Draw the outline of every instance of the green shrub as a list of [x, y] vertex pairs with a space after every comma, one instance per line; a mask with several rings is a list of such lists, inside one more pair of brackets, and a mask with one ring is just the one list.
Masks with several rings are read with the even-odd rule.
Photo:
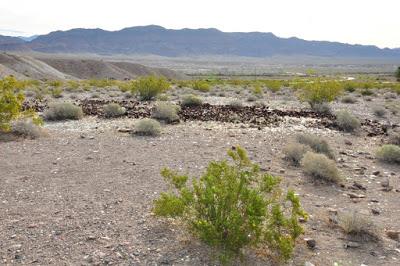
[[374, 115], [378, 117], [383, 117], [387, 114], [387, 110], [384, 108], [380, 106], [374, 106], [372, 110]]
[[167, 123], [171, 123], [179, 121], [178, 110], [179, 112], [179, 106], [173, 105], [175, 104], [162, 103], [158, 103], [153, 110], [152, 115], [153, 118], [163, 121]]
[[196, 90], [203, 92], [209, 92], [211, 88], [209, 84], [208, 85], [207, 81], [201, 80], [196, 80], [192, 82], [192, 87], [195, 91]]
[[327, 156], [332, 159], [336, 158], [335, 157], [334, 153], [329, 144], [326, 140], [318, 136], [310, 134], [300, 134], [296, 135], [295, 140], [299, 143], [310, 147], [314, 152], [319, 153], [325, 154]]
[[353, 104], [357, 102], [357, 101], [354, 97], [350, 96], [344, 96], [341, 100], [342, 103]]
[[180, 217], [187, 225], [192, 233], [206, 243], [219, 251], [222, 263], [228, 263], [237, 255], [241, 254], [242, 248], [247, 247], [265, 245], [281, 259], [286, 260], [292, 255], [296, 239], [304, 231], [298, 222], [298, 217], [306, 217], [305, 212], [301, 209], [299, 199], [291, 189], [285, 195], [279, 186], [280, 179], [269, 174], [260, 172], [259, 166], [250, 162], [245, 151], [239, 147], [227, 153], [234, 162], [222, 161], [214, 161], [209, 164], [205, 173], [198, 179], [193, 179], [193, 185], [186, 185], [189, 177], [185, 175], [180, 175], [165, 168], [161, 173], [166, 181], [170, 184], [170, 191], [162, 193], [160, 197], [154, 203], [154, 213], [159, 216]]
[[361, 127], [361, 123], [357, 117], [356, 117], [346, 110], [340, 110], [336, 115], [336, 122], [339, 128], [344, 131], [349, 132], [353, 132], [357, 130]]
[[377, 150], [376, 155], [379, 160], [383, 162], [395, 164], [400, 164], [400, 146], [395, 145], [391, 144], [386, 144], [388, 145], [384, 145]]
[[305, 154], [309, 151], [311, 151], [310, 147], [306, 145], [294, 142], [292, 142], [287, 145], [283, 150], [284, 155], [284, 159], [294, 166], [299, 166], [302, 159]]
[[252, 93], [255, 95], [260, 96], [263, 94], [263, 90], [260, 84], [255, 84], [252, 89]]
[[377, 227], [371, 220], [366, 217], [361, 216], [359, 213], [354, 211], [355, 212], [340, 214], [338, 221], [339, 225], [343, 230], [347, 234], [353, 237], [357, 238], [357, 240], [368, 241], [378, 241], [380, 238]]
[[362, 89], [360, 93], [362, 94], [360, 95], [366, 96], [370, 96], [374, 95], [374, 92], [372, 91], [368, 88], [364, 89]]
[[397, 79], [397, 81], [400, 81], [400, 66], [399, 66], [396, 71], [395, 75]]
[[136, 123], [135, 129], [134, 133], [137, 135], [148, 136], [157, 136], [161, 134], [161, 126], [159, 122], [153, 119], [144, 118], [146, 119], [142, 119]]
[[194, 95], [187, 95], [183, 97], [181, 104], [183, 106], [199, 106], [203, 104], [203, 101], [198, 97]]
[[8, 131], [12, 128], [10, 123], [14, 120], [24, 118], [31, 118], [36, 125], [41, 125], [42, 121], [33, 110], [29, 110], [25, 111], [22, 110], [22, 105], [25, 99], [23, 94], [15, 90], [18, 85], [18, 81], [14, 78], [10, 76], [0, 80], [0, 131]]
[[152, 100], [159, 94], [167, 90], [170, 86], [168, 82], [165, 78], [152, 76], [147, 76], [149, 77], [143, 77], [137, 80], [137, 81], [134, 86], [133, 91], [134, 92], [138, 92], [140, 99], [146, 101]]
[[334, 81], [326, 81], [316, 80], [311, 83], [307, 83], [303, 84], [299, 94], [300, 101], [301, 100], [309, 103], [311, 107], [316, 104], [320, 104], [326, 102], [330, 102], [336, 99], [342, 92], [342, 86], [338, 82]]
[[301, 161], [301, 165], [303, 169], [304, 173], [316, 179], [321, 180], [337, 183], [341, 181], [341, 177], [334, 161], [330, 159], [323, 154], [320, 154], [311, 152], [307, 152]]
[[33, 119], [19, 119], [13, 122], [12, 121], [12, 125], [11, 132], [15, 134], [16, 135], [21, 136], [27, 138], [35, 139], [40, 137], [44, 135], [44, 132], [42, 128], [38, 125], [31, 120]]
[[50, 105], [49, 104], [49, 109], [44, 112], [44, 116], [46, 120], [55, 120], [53, 121], [62, 120], [78, 120], [82, 118], [83, 116], [83, 112], [81, 108], [82, 107], [80, 107], [68, 102], [63, 102], [65, 103], [54, 103]]
[[107, 118], [119, 117], [125, 114], [126, 113], [126, 109], [123, 107], [122, 107], [117, 103], [111, 103], [104, 106], [104, 116]]

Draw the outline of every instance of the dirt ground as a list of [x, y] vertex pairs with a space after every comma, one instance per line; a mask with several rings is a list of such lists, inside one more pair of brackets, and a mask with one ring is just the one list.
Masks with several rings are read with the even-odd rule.
[[[305, 233], [298, 242], [294, 256], [288, 265], [304, 265], [306, 261], [318, 265], [400, 265], [400, 243], [386, 237], [386, 230], [400, 230], [400, 165], [389, 165], [378, 162], [374, 155], [375, 150], [386, 140], [386, 136], [367, 137], [364, 133], [354, 135], [324, 128], [310, 128], [308, 119], [298, 118], [287, 118], [278, 125], [257, 128], [242, 124], [192, 121], [173, 125], [164, 125], [162, 135], [158, 137], [139, 137], [118, 131], [124, 128], [133, 128], [136, 120], [126, 118], [107, 120], [91, 116], [78, 121], [54, 122], [44, 124], [49, 136], [33, 140], [23, 140], [0, 143], [0, 265], [26, 264], [47, 265], [101, 265], [105, 264], [124, 265], [215, 265], [211, 250], [188, 235], [180, 224], [154, 217], [151, 212], [152, 201], [167, 188], [159, 173], [162, 167], [166, 167], [196, 175], [202, 172], [209, 161], [225, 158], [226, 150], [233, 146], [240, 145], [248, 151], [250, 158], [261, 165], [262, 169], [283, 177], [283, 187], [294, 188], [299, 195], [303, 206], [311, 217], [304, 225]], [[337, 164], [345, 179], [344, 186], [316, 183], [302, 173], [300, 168], [291, 167], [283, 159], [282, 149], [298, 132], [308, 132], [325, 137], [335, 151]], [[333, 209], [343, 212], [356, 210], [372, 220], [379, 228], [382, 240], [378, 242], [353, 242], [338, 228], [329, 223], [329, 212]], [[360, 100], [356, 105], [349, 105], [352, 111], [364, 118], [371, 117], [369, 101]], [[270, 106], [286, 108], [298, 104], [288, 96], [278, 96], [269, 100]], [[250, 252], [245, 261], [237, 264], [258, 265], [274, 265], [271, 261]], [[305, 243], [304, 238], [316, 239], [316, 249], [309, 249]], [[388, 181], [394, 189], [387, 192], [382, 190], [382, 183]], [[355, 181], [366, 187], [365, 191], [350, 188]], [[398, 124], [398, 117], [388, 116], [386, 120]], [[366, 196], [359, 199], [349, 198], [351, 193]], [[343, 103], [334, 103], [335, 110], [342, 108]], [[374, 104], [384, 100], [381, 96]]]

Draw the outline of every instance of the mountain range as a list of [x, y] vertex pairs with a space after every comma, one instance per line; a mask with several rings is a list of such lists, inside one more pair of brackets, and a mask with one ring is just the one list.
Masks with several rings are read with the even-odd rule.
[[118, 31], [108, 31], [100, 29], [84, 29], [78, 28], [65, 31], [57, 31], [44, 35], [36, 36], [32, 39], [23, 39], [15, 37], [0, 36], [0, 51], [21, 51], [28, 52], [32, 51], [46, 53], [90, 53], [104, 55], [114, 55], [118, 54], [127, 55], [139, 54], [144, 55], [156, 55], [169, 57], [214, 55], [219, 56], [265, 57], [282, 55], [287, 56], [295, 56], [299, 55], [329, 57], [400, 58], [400, 48], [394, 49], [383, 49], [370, 45], [353, 45], [336, 42], [303, 40], [295, 37], [289, 38], [280, 38], [271, 33], [253, 32], [223, 32], [214, 28], [204, 29], [187, 29], [173, 30], [154, 25], [125, 28]]

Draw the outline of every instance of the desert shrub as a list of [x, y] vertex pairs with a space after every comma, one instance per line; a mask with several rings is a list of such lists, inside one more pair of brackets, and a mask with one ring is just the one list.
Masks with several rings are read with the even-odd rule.
[[257, 97], [253, 95], [249, 95], [251, 96], [248, 96], [247, 101], [250, 102], [255, 102], [257, 99]]
[[201, 91], [202, 92], [206, 92], [210, 91], [211, 87], [210, 86], [207, 82], [208, 81], [202, 80], [196, 80], [192, 82], [192, 86], [191, 87], [195, 90]]
[[182, 98], [181, 106], [199, 106], [203, 104], [203, 102], [200, 98], [195, 95], [187, 95]]
[[317, 103], [312, 105], [311, 107], [314, 112], [325, 115], [330, 115], [332, 112], [331, 107], [329, 103], [323, 102], [325, 103]]
[[284, 155], [284, 159], [294, 166], [299, 166], [302, 159], [305, 154], [309, 151], [311, 151], [310, 147], [306, 145], [294, 142], [292, 142], [287, 145], [283, 150]]
[[295, 245], [295, 240], [304, 231], [298, 222], [298, 217], [306, 217], [305, 212], [301, 209], [299, 199], [291, 189], [285, 194], [280, 187], [280, 179], [267, 173], [260, 172], [259, 166], [251, 162], [242, 148], [238, 147], [227, 152], [233, 163], [226, 160], [210, 162], [204, 174], [198, 179], [193, 179], [192, 185], [187, 184], [189, 177], [167, 169], [162, 170], [161, 174], [170, 185], [170, 191], [162, 193], [160, 197], [154, 201], [154, 213], [159, 216], [174, 217], [180, 217], [187, 225], [192, 233], [203, 241], [217, 250], [223, 263], [227, 263], [242, 251], [244, 247], [265, 245], [281, 259], [286, 260], [291, 256]]
[[51, 94], [53, 98], [60, 98], [62, 97], [63, 89], [60, 87], [54, 87], [54, 88], [50, 90]]
[[400, 146], [400, 132], [394, 132], [389, 135], [388, 143], [391, 144]]
[[82, 118], [83, 116], [83, 112], [81, 108], [82, 107], [80, 107], [68, 102], [63, 102], [65, 103], [54, 103], [50, 105], [49, 104], [49, 109], [44, 112], [44, 116], [46, 120], [55, 120], [53, 121], [62, 120], [78, 120]]
[[95, 92], [93, 93], [92, 93], [90, 97], [94, 99], [100, 98], [100, 94], [96, 92]]
[[235, 100], [234, 100], [228, 103], [230, 104], [228, 104], [231, 108], [235, 109], [239, 109], [243, 107], [243, 105], [242, 101], [241, 101], [237, 99]]
[[361, 89], [360, 93], [362, 94], [360, 95], [366, 96], [370, 96], [374, 95], [374, 92], [368, 88], [364, 88], [366, 89]]
[[147, 118], [143, 119], [142, 119], [136, 123], [134, 134], [138, 135], [147, 136], [157, 136], [161, 134], [161, 127], [160, 123], [156, 120]]
[[40, 137], [44, 135], [43, 129], [38, 125], [31, 120], [33, 119], [19, 119], [13, 122], [12, 121], [11, 131], [13, 134], [21, 136], [27, 138], [35, 139]]
[[178, 110], [179, 112], [179, 106], [173, 104], [163, 103], [158, 103], [153, 110], [152, 115], [153, 118], [163, 121], [167, 123], [171, 123], [179, 121]]
[[73, 91], [78, 89], [80, 85], [78, 81], [74, 80], [69, 80], [67, 83], [67, 90], [69, 91]]
[[386, 109], [380, 106], [376, 106], [372, 108], [373, 114], [378, 117], [384, 117], [386, 115], [387, 111]]
[[169, 99], [168, 95], [166, 94], [160, 94], [162, 95], [158, 95], [157, 98], [158, 101], [168, 101]]
[[346, 110], [341, 110], [343, 111], [339, 111], [336, 115], [336, 122], [339, 128], [344, 131], [349, 132], [353, 132], [357, 130], [361, 127], [361, 123], [357, 117], [356, 117]]
[[281, 88], [283, 86], [283, 82], [279, 80], [265, 80], [264, 83], [268, 89], [272, 91], [273, 92], [278, 92]]
[[42, 121], [33, 110], [22, 111], [22, 105], [25, 98], [23, 94], [15, 89], [19, 82], [14, 78], [10, 76], [0, 80], [0, 131], [8, 131], [12, 128], [10, 123], [14, 120], [24, 118], [31, 118], [35, 124], [40, 125]]
[[344, 90], [348, 92], [354, 92], [356, 89], [356, 84], [355, 86], [354, 82], [347, 81], [349, 82], [345, 82], [343, 85]]
[[299, 143], [310, 147], [314, 152], [319, 153], [325, 154], [327, 156], [332, 159], [336, 158], [335, 157], [334, 153], [329, 144], [324, 138], [315, 135], [309, 134], [300, 134], [296, 135], [295, 140]]
[[104, 115], [106, 118], [110, 118], [117, 117], [121, 116], [125, 114], [126, 110], [123, 106], [122, 108], [118, 103], [111, 103], [104, 106]]
[[348, 95], [349, 96], [346, 96], [342, 97], [341, 101], [342, 103], [353, 104], [357, 102], [357, 101], [358, 100], [353, 97]]
[[252, 93], [255, 95], [259, 96], [263, 94], [263, 90], [260, 84], [255, 84], [252, 89]]
[[330, 159], [326, 156], [324, 154], [320, 154], [311, 152], [307, 152], [301, 161], [301, 165], [304, 173], [314, 178], [314, 179], [332, 182], [337, 183], [341, 181], [341, 177], [334, 161]]
[[147, 76], [149, 77], [143, 77], [137, 80], [132, 90], [138, 93], [141, 100], [146, 100], [144, 101], [152, 100], [159, 94], [167, 90], [170, 86], [168, 82], [165, 78], [152, 76]]
[[396, 71], [395, 75], [397, 79], [397, 81], [400, 81], [400, 66], [399, 66]]
[[316, 104], [320, 104], [326, 102], [330, 102], [336, 99], [342, 92], [342, 86], [338, 82], [332, 81], [326, 81], [316, 80], [311, 83], [307, 83], [303, 84], [299, 94], [300, 101], [301, 100], [309, 103], [311, 107]]
[[383, 162], [396, 164], [400, 164], [400, 146], [395, 145], [391, 144], [387, 144], [385, 145], [384, 145], [377, 150], [376, 155], [379, 160]]
[[58, 88], [62, 86], [63, 84], [63, 82], [59, 80], [54, 80], [50, 81], [47, 81], [47, 84], [50, 86], [54, 88]]
[[339, 215], [338, 224], [342, 228], [344, 232], [352, 237], [354, 237], [358, 240], [367, 241], [378, 241], [380, 238], [378, 230], [376, 226], [368, 217], [364, 217], [356, 211], [350, 213], [346, 213]]

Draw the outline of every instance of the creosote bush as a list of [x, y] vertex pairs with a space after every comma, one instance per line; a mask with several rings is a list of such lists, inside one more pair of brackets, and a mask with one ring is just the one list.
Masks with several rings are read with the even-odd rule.
[[316, 80], [310, 83], [302, 84], [301, 90], [299, 92], [299, 96], [300, 100], [304, 101], [309, 103], [312, 108], [316, 104], [327, 103], [333, 101], [338, 96], [342, 93], [343, 87], [338, 82], [334, 81], [326, 81]]
[[302, 159], [305, 154], [309, 151], [311, 151], [310, 147], [306, 145], [294, 142], [290, 143], [285, 147], [283, 151], [285, 160], [289, 162], [291, 164], [295, 166], [299, 166]]
[[340, 214], [338, 221], [339, 225], [343, 230], [344, 232], [357, 240], [366, 241], [379, 241], [380, 238], [377, 226], [367, 217], [364, 217], [360, 214], [354, 211], [355, 212]]
[[167, 123], [171, 123], [178, 122], [179, 120], [178, 112], [180, 108], [179, 106], [172, 104], [166, 103], [162, 103], [162, 102], [157, 104], [153, 110], [152, 115], [152, 117], [158, 120], [163, 121]]
[[207, 244], [215, 248], [219, 253], [219, 257], [222, 263], [229, 263], [232, 259], [241, 254], [242, 248], [265, 245], [274, 255], [283, 260], [287, 260], [292, 254], [296, 240], [304, 230], [298, 222], [299, 217], [306, 218], [306, 214], [301, 208], [299, 199], [291, 189], [285, 194], [280, 187], [280, 178], [261, 172], [258, 165], [254, 164], [249, 160], [245, 151], [240, 146], [227, 152], [233, 162], [227, 160], [210, 162], [204, 174], [199, 178], [194, 178], [192, 185], [188, 185], [189, 176], [179, 174], [168, 169], [163, 169], [161, 173], [170, 186], [170, 191], [161, 193], [159, 198], [155, 200], [153, 210], [156, 215], [177, 218], [181, 219], [189, 228], [191, 233], [198, 237]]
[[377, 150], [376, 155], [379, 160], [383, 162], [395, 164], [400, 164], [400, 146], [395, 145], [391, 144], [387, 144], [385, 145], [384, 145]]
[[136, 92], [138, 93], [141, 100], [147, 101], [152, 100], [159, 94], [167, 90], [170, 86], [169, 82], [164, 78], [160, 77], [150, 76], [146, 77], [143, 77], [137, 80], [132, 89], [132, 92]]
[[200, 98], [195, 95], [187, 95], [183, 97], [181, 104], [183, 106], [199, 106], [203, 104], [203, 102]]
[[211, 90], [211, 86], [206, 82], [208, 81], [202, 80], [196, 80], [192, 82], [192, 87], [195, 91], [196, 90], [203, 92], [209, 92]]
[[357, 99], [353, 97], [348, 95], [349, 96], [344, 96], [341, 100], [342, 103], [353, 104], [357, 102]]
[[334, 153], [329, 144], [325, 139], [316, 135], [308, 134], [300, 134], [296, 135], [295, 140], [299, 143], [310, 147], [314, 152], [319, 153], [325, 154], [328, 158], [334, 159], [335, 157]]
[[122, 107], [117, 103], [111, 103], [104, 106], [104, 116], [107, 118], [112, 118], [119, 117], [125, 114], [126, 113], [126, 109], [123, 107]]
[[18, 91], [18, 81], [14, 77], [10, 76], [0, 80], [0, 131], [11, 131], [11, 122], [17, 119], [29, 118], [32, 119], [33, 123], [37, 125], [41, 125], [42, 121], [33, 110], [22, 111], [22, 105], [25, 98], [23, 94]]
[[341, 181], [341, 177], [334, 161], [330, 159], [326, 156], [324, 154], [320, 154], [311, 152], [307, 152], [301, 161], [301, 165], [303, 169], [304, 173], [312, 177], [317, 180], [321, 180], [330, 182], [337, 183]]
[[62, 102], [64, 103], [54, 103], [49, 105], [49, 109], [44, 112], [44, 116], [46, 120], [78, 120], [82, 118], [83, 117], [83, 113], [82, 108], [71, 103], [67, 102]]
[[346, 110], [340, 110], [336, 115], [336, 122], [339, 128], [344, 131], [349, 132], [354, 132], [358, 130], [361, 127], [361, 123], [357, 117], [356, 117]]
[[144, 136], [157, 136], [161, 134], [161, 127], [160, 123], [156, 120], [147, 118], [143, 119], [142, 119], [136, 123], [134, 134]]
[[317, 113], [325, 115], [330, 115], [332, 112], [331, 107], [329, 103], [323, 102], [325, 103], [316, 103], [311, 106], [312, 110]]
[[242, 101], [238, 100], [240, 99], [235, 99], [237, 100], [234, 100], [228, 103], [230, 104], [228, 104], [231, 108], [235, 109], [239, 109], [243, 107], [243, 105]]

